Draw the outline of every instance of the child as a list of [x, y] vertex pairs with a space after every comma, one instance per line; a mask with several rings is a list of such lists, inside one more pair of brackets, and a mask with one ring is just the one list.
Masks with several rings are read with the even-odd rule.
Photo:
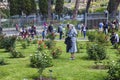
[[45, 34], [46, 36], [44, 29], [42, 32], [42, 40], [46, 39], [45, 38]]

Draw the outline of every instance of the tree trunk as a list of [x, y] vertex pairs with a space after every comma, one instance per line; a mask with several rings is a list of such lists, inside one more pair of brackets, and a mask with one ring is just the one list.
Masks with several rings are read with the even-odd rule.
[[92, 0], [88, 0], [87, 3], [86, 7], [86, 11], [84, 12], [88, 13], [89, 8]]
[[80, 2], [80, 0], [76, 0], [75, 7], [73, 14], [73, 18], [74, 20], [77, 16], [78, 11]]
[[1, 26], [1, 13], [0, 15], [0, 28]]
[[48, 0], [48, 20], [51, 20], [51, 0]]
[[120, 0], [109, 0], [108, 6], [107, 9], [111, 18], [115, 18], [119, 4], [120, 4]]

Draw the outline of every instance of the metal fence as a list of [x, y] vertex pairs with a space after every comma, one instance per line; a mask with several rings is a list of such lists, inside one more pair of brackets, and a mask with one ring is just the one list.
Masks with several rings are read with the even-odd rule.
[[85, 25], [89, 28], [93, 28], [97, 27], [100, 22], [108, 22], [108, 13], [107, 15], [104, 13], [86, 13], [85, 16]]

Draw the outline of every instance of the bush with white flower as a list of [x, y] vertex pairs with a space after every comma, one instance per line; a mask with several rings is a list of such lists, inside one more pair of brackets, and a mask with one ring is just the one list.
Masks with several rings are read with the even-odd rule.
[[109, 67], [107, 80], [120, 80], [120, 59], [117, 61], [112, 61]]
[[46, 54], [46, 52], [41, 52], [37, 51], [35, 54], [30, 56], [31, 57], [30, 60], [30, 64], [31, 66], [39, 69], [39, 73], [42, 74], [43, 70], [48, 67], [51, 67], [53, 65], [52, 61], [52, 57], [51, 57]]

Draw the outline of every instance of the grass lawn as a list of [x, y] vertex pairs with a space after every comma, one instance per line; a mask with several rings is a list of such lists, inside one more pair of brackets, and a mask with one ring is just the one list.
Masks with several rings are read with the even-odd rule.
[[[95, 65], [93, 60], [91, 60], [87, 59], [86, 49], [81, 49], [81, 53], [77, 53], [75, 54], [76, 58], [75, 60], [69, 60], [70, 54], [65, 52], [65, 45], [63, 41], [59, 41], [58, 43], [57, 41], [57, 46], [60, 46], [62, 48], [63, 52], [59, 59], [53, 59], [53, 62], [54, 66], [48, 68], [43, 71], [43, 76], [50, 77], [50, 73], [49, 70], [52, 70], [52, 77], [57, 79], [58, 80], [104, 80], [107, 75], [107, 69], [105, 70], [100, 69], [96, 69], [90, 68], [94, 65]], [[17, 45], [17, 50], [23, 52], [25, 56], [25, 58], [10, 58], [9, 52], [5, 52], [5, 50], [4, 49], [0, 49], [0, 57], [4, 58], [8, 65], [0, 66], [0, 80], [22, 80], [26, 79], [28, 80], [32, 80], [37, 77], [39, 76], [38, 69], [30, 67], [30, 55], [35, 53], [34, 52], [37, 50], [37, 44], [32, 44], [26, 49], [22, 49], [20, 44], [18, 42]], [[111, 47], [108, 47], [107, 52], [110, 59], [110, 60], [114, 60], [116, 58], [115, 49], [111, 49]], [[85, 44], [87, 42], [80, 42], [81, 44]]]

